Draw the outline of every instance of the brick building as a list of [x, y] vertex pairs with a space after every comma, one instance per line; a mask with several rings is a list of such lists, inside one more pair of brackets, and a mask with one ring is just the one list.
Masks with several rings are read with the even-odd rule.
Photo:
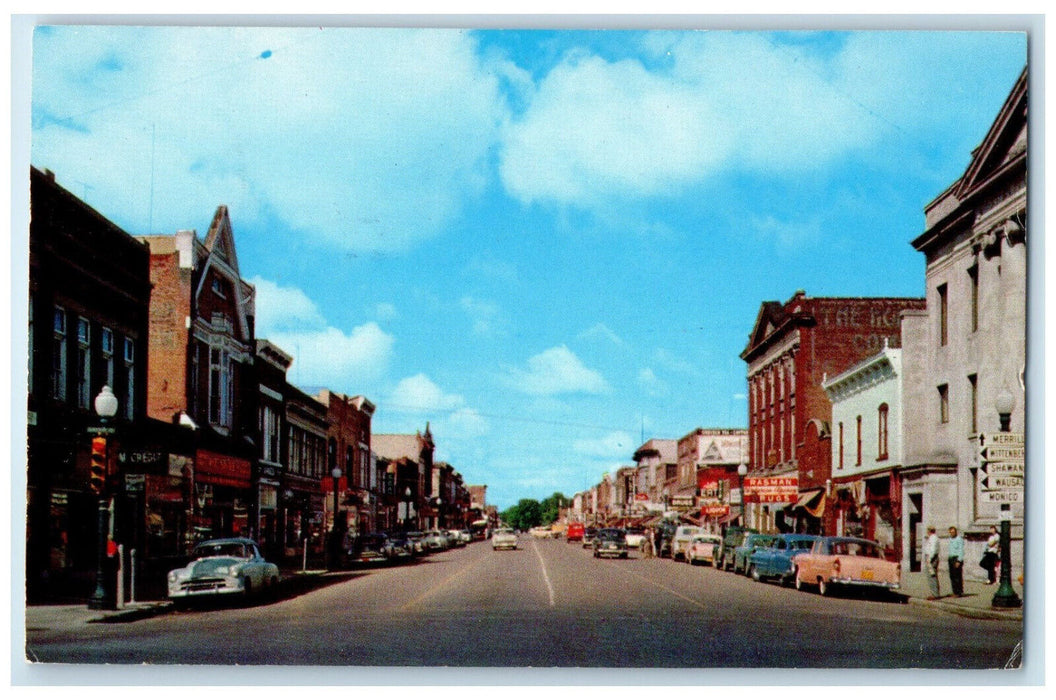
[[115, 539], [132, 541], [130, 508], [140, 501], [126, 491], [120, 454], [136, 455], [125, 450], [144, 429], [146, 394], [148, 314], [150, 300], [149, 249], [56, 183], [53, 173], [30, 168], [31, 218], [29, 235], [27, 527], [26, 570], [27, 597], [31, 602], [63, 595], [86, 597], [93, 589], [97, 550], [97, 497], [89, 489], [89, 427], [100, 425], [93, 401], [106, 384], [118, 398], [118, 412], [110, 424], [117, 432], [110, 438], [112, 479], [110, 495], [115, 499]]
[[139, 237], [150, 247], [150, 277], [153, 288], [150, 311], [147, 399], [147, 415], [164, 422], [195, 425], [195, 447], [192, 462], [187, 465], [191, 500], [190, 540], [211, 536], [253, 534], [249, 514], [256, 497], [252, 478], [258, 443], [257, 386], [253, 379], [255, 290], [240, 277], [233, 233], [226, 206], [219, 206], [203, 242], [193, 231]]
[[323, 388], [315, 398], [326, 407], [329, 425], [328, 436], [328, 475], [335, 465], [343, 472], [339, 485], [341, 496], [339, 504], [343, 509], [340, 527], [353, 535], [375, 531], [377, 492], [376, 475], [372, 473], [371, 448], [371, 423], [375, 408], [374, 404], [362, 396], [349, 397]]
[[427, 523], [423, 512], [432, 494], [433, 455], [435, 447], [428, 423], [424, 434], [420, 432], [413, 434], [381, 434], [372, 436], [373, 449], [377, 456], [378, 468], [384, 475], [379, 520], [382, 510], [385, 514], [383, 524], [378, 526], [387, 529], [422, 529]]
[[265, 553], [275, 562], [284, 555], [283, 542], [285, 503], [279, 498], [282, 494], [282, 481], [285, 476], [288, 454], [285, 436], [289, 432], [286, 417], [286, 374], [293, 358], [279, 347], [265, 339], [256, 338], [254, 372], [257, 382], [258, 429], [259, 438], [254, 477], [256, 496], [254, 507], [255, 530]]
[[762, 303], [746, 347], [740, 356], [747, 364], [749, 423], [748, 427], [749, 477], [796, 479], [799, 498], [795, 503], [748, 503], [746, 516], [749, 524], [765, 531], [831, 532], [831, 509], [826, 514], [827, 484], [831, 478], [831, 404], [821, 384], [825, 377], [842, 371], [886, 347], [901, 347], [901, 312], [924, 309], [924, 298], [814, 298], [799, 290], [785, 303], [771, 301]]

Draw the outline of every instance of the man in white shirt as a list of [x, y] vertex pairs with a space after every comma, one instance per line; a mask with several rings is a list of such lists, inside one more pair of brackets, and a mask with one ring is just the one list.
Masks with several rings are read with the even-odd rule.
[[927, 576], [930, 593], [928, 600], [934, 600], [940, 597], [938, 574], [939, 556], [939, 540], [934, 526], [927, 527], [927, 536], [923, 545], [923, 555]]

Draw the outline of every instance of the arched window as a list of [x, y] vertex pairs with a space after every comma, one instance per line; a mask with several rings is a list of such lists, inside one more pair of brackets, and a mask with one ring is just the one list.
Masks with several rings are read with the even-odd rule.
[[888, 422], [889, 408], [885, 402], [878, 407], [878, 460], [884, 460], [888, 458]]

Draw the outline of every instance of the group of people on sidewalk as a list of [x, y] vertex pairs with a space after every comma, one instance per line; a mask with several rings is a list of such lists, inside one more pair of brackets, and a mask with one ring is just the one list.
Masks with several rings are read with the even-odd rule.
[[[964, 557], [965, 542], [956, 527], [950, 526], [949, 531], [949, 540], [947, 546], [947, 558], [951, 592], [954, 597], [964, 596], [963, 579]], [[938, 572], [940, 557], [940, 543], [934, 526], [929, 526], [923, 548], [930, 594], [927, 600], [937, 600], [940, 596]], [[984, 555], [979, 564], [988, 572], [988, 584], [992, 585], [997, 582], [997, 568], [999, 560], [1000, 539], [995, 526], [991, 526]]]

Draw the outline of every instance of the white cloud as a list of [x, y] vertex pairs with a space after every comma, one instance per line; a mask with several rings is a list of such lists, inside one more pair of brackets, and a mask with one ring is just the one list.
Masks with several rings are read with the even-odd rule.
[[471, 320], [474, 334], [481, 336], [487, 336], [502, 332], [505, 324], [503, 320], [500, 307], [492, 302], [476, 299], [470, 296], [464, 296], [460, 301], [460, 306], [464, 310]]
[[513, 369], [509, 378], [513, 386], [528, 394], [545, 395], [565, 393], [578, 393], [599, 394], [609, 390], [608, 385], [599, 373], [586, 367], [579, 358], [563, 345], [547, 350], [528, 359], [528, 370]]
[[270, 331], [302, 327], [316, 328], [325, 325], [325, 320], [315, 303], [301, 290], [295, 287], [281, 287], [276, 283], [256, 275], [248, 280], [256, 289], [256, 328]]
[[599, 322], [582, 332], [578, 337], [581, 339], [598, 339], [605, 340], [618, 347], [626, 347], [626, 342], [607, 326], [603, 323]]
[[629, 459], [637, 445], [633, 443], [633, 438], [628, 432], [616, 431], [597, 438], [575, 440], [573, 444], [573, 451], [578, 454], [593, 457], [614, 460]]
[[638, 383], [649, 395], [654, 397], [663, 396], [668, 393], [668, 388], [666, 383], [659, 378], [651, 368], [644, 368], [638, 372]]
[[399, 382], [391, 395], [388, 406], [396, 411], [409, 413], [424, 414], [453, 411], [464, 406], [465, 402], [461, 395], [444, 393], [437, 385], [424, 374], [419, 374], [405, 378]]
[[295, 358], [287, 376], [290, 380], [303, 385], [329, 386], [339, 391], [355, 392], [358, 385], [376, 380], [383, 375], [391, 360], [394, 338], [373, 322], [364, 323], [347, 332], [329, 325], [314, 302], [299, 288], [282, 286], [258, 276], [249, 280], [256, 287], [256, 336], [273, 342]]
[[498, 77], [482, 67], [471, 33], [456, 30], [179, 27], [94, 27], [48, 27], [35, 34], [33, 163], [56, 171], [59, 181], [89, 184], [87, 201], [106, 202], [106, 214], [135, 232], [193, 227], [189, 214], [207, 221], [218, 203], [228, 204], [236, 221], [264, 226], [275, 216], [294, 230], [328, 244], [354, 250], [399, 250], [438, 233], [460, 211], [464, 198], [480, 191], [487, 178], [489, 152], [507, 115]]

